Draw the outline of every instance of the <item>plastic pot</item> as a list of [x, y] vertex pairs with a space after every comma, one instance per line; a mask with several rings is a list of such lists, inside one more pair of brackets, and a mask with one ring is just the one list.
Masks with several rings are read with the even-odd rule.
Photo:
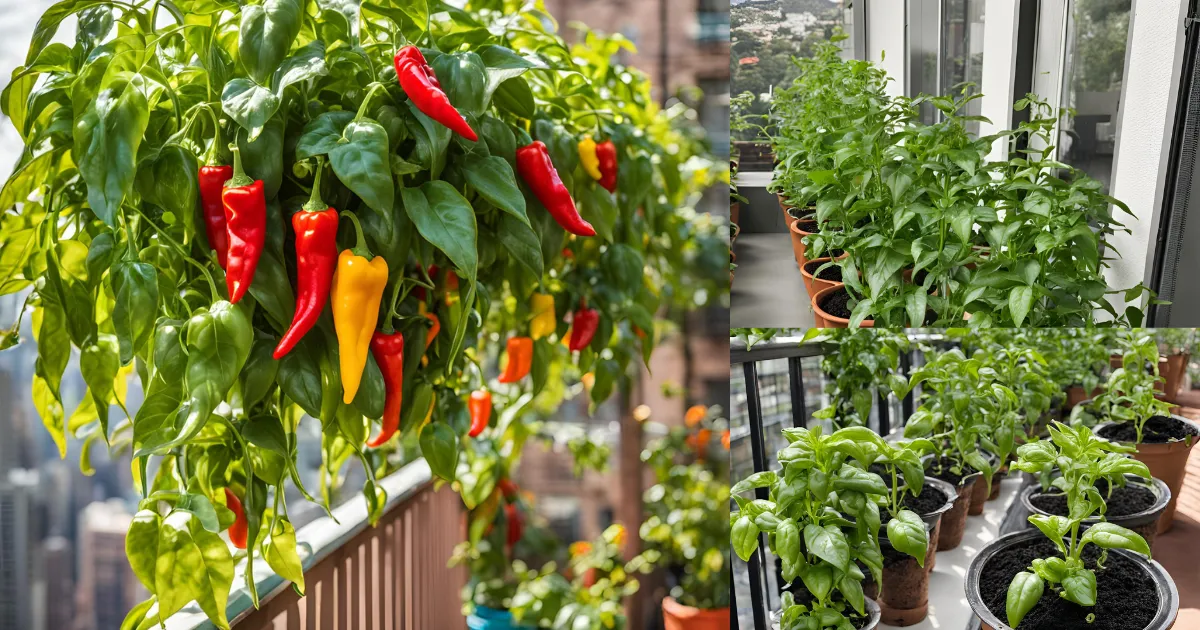
[[789, 226], [792, 246], [797, 264], [802, 268], [807, 260], [805, 256], [806, 246], [803, 241], [803, 238], [817, 232], [817, 222], [812, 219], [790, 219]]
[[731, 201], [730, 208], [730, 222], [734, 224], [739, 224], [740, 206], [740, 202], [735, 201]]
[[[947, 498], [943, 505], [929, 513], [920, 515], [924, 522], [930, 543], [922, 563], [907, 555], [889, 564], [885, 559], [878, 599], [881, 610], [882, 623], [893, 626], [906, 626], [921, 622], [928, 614], [928, 600], [929, 573], [937, 548], [936, 542], [940, 522], [944, 515], [953, 508], [957, 495], [956, 489], [950, 484], [938, 479], [926, 478], [925, 483], [939, 489]], [[883, 549], [890, 549], [890, 543], [886, 536], [886, 529], [880, 529], [880, 544]]]
[[[859, 630], [876, 630], [880, 624], [881, 614], [880, 608], [876, 602], [869, 598], [865, 600], [864, 607], [869, 622]], [[780, 630], [779, 620], [780, 612], [772, 613], [771, 626], [772, 630]]]
[[[1168, 503], [1160, 518], [1157, 533], [1162, 534], [1170, 530], [1172, 524], [1178, 498], [1186, 472], [1187, 461], [1193, 447], [1200, 437], [1195, 437], [1191, 439], [1164, 443], [1145, 443], [1139, 444], [1123, 443], [1128, 446], [1136, 446], [1137, 451], [1133, 454], [1134, 458], [1146, 464], [1154, 478], [1162, 480], [1168, 487], [1171, 495]], [[1200, 425], [1180, 416], [1173, 414], [1169, 417], [1186, 424], [1200, 432]], [[1103, 423], [1095, 429], [1098, 434], [1112, 423]]]
[[712, 609], [701, 609], [681, 604], [669, 596], [662, 601], [664, 624], [664, 630], [727, 630], [730, 626], [730, 608]]
[[[955, 549], [961, 544], [965, 533], [965, 527], [974, 487], [981, 482], [981, 473], [974, 473], [963, 478], [956, 488], [956, 497], [952, 508], [942, 516], [937, 543], [937, 551], [945, 551]], [[927, 476], [927, 480], [931, 478]]]
[[467, 627], [471, 630], [515, 630], [528, 627], [515, 625], [510, 611], [477, 606], [472, 614], [467, 617]]
[[842, 285], [843, 283], [839, 281], [831, 281], [818, 278], [809, 273], [806, 268], [811, 264], [819, 269], [824, 263], [831, 262], [833, 258], [827, 257], [823, 257], [805, 263], [800, 268], [805, 288], [810, 298], [818, 291], [825, 288]]
[[[1008, 548], [1044, 536], [1039, 530], [1033, 529], [1005, 535], [985, 546], [972, 561], [968, 568], [965, 587], [967, 599], [974, 612], [982, 621], [982, 630], [1014, 630], [1002, 621], [984, 604], [980, 588], [981, 571], [992, 557]], [[1143, 629], [1128, 629], [1132, 630], [1170, 630], [1178, 614], [1179, 604], [1179, 595], [1175, 584], [1166, 571], [1158, 562], [1147, 559], [1135, 553], [1120, 549], [1111, 549], [1108, 554], [1118, 554], [1142, 566], [1158, 586], [1159, 603], [1158, 612], [1150, 624]]]
[[[848, 327], [849, 319], [836, 316], [830, 314], [821, 309], [820, 304], [827, 296], [836, 291], [845, 290], [844, 285], [834, 285], [836, 286], [827, 287], [818, 291], [812, 296], [810, 301], [814, 314], [814, 318], [816, 322], [816, 327], [821, 328], [844, 328]], [[875, 324], [873, 319], [863, 320], [860, 327], [865, 328], [870, 328]]]
[[[1148, 481], [1135, 475], [1125, 474], [1126, 483], [1145, 487], [1155, 494], [1157, 500], [1150, 508], [1130, 515], [1110, 517], [1106, 516], [1105, 521], [1130, 529], [1141, 535], [1152, 548], [1160, 519], [1173, 496], [1169, 488], [1162, 480], [1155, 478]], [[1038, 483], [1024, 489], [1020, 495], [1020, 501], [1030, 513], [1050, 516], [1051, 514], [1035, 506], [1032, 502], [1033, 496], [1044, 492]], [[1084, 520], [1084, 528], [1101, 521], [1100, 517], [1092, 517]]]

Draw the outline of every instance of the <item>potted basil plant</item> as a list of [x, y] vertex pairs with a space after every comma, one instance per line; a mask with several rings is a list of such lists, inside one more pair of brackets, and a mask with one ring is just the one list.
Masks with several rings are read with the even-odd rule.
[[1051, 429], [1051, 439], [1019, 446], [1017, 468], [1038, 474], [1044, 473], [1047, 466], [1066, 465], [1055, 485], [1069, 498], [1069, 516], [1030, 515], [1029, 520], [1037, 529], [1008, 534], [987, 545], [969, 565], [966, 582], [967, 600], [988, 630], [1061, 630], [1065, 628], [1087, 628], [1097, 630], [1165, 630], [1173, 626], [1180, 600], [1174, 583], [1161, 566], [1149, 559], [1150, 547], [1142, 537], [1129, 529], [1102, 520], [1087, 522], [1095, 515], [1103, 515], [1105, 503], [1094, 482], [1112, 470], [1129, 471], [1141, 477], [1149, 472], [1119, 455], [1116, 450], [1095, 439], [1086, 425], [1074, 428], [1056, 422]]

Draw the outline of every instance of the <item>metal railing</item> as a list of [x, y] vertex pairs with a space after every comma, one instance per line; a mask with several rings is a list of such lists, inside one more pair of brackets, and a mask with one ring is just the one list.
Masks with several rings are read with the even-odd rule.
[[[460, 592], [467, 576], [463, 567], [447, 568], [454, 546], [465, 538], [461, 499], [448, 485], [435, 490], [428, 465], [419, 459], [379, 482], [389, 495], [384, 514], [375, 528], [368, 525], [365, 501], [354, 500], [333, 510], [336, 520], [325, 516], [303, 527], [296, 534], [305, 571], [306, 596], [298, 596], [286, 581], [271, 572], [264, 561], [255, 563], [257, 589], [262, 596], [259, 609], [254, 608], [244, 587], [231, 593], [228, 610], [231, 626], [237, 630], [458, 630], [466, 627], [461, 611]], [[213, 627], [194, 605], [168, 620], [167, 630], [206, 630]], [[241, 584], [243, 564], [235, 577], [235, 584]]]

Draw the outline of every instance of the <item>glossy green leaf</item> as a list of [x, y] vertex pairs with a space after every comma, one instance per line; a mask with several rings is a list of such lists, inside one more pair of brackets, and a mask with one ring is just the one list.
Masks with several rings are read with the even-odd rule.
[[343, 142], [336, 143], [328, 152], [329, 161], [338, 179], [363, 200], [366, 205], [377, 213], [384, 214], [391, 212], [393, 207], [394, 187], [388, 156], [389, 150], [387, 132], [377, 123], [367, 118], [356, 122], [349, 122], [343, 130]]
[[267, 85], [272, 75], [287, 56], [290, 48], [300, 31], [302, 16], [302, 5], [296, 0], [266, 0], [260, 5], [243, 5], [238, 40], [238, 55], [243, 66], [255, 81], [261, 85]]
[[91, 101], [74, 127], [74, 155], [81, 175], [87, 185], [89, 205], [96, 216], [111, 227], [117, 227], [122, 202], [131, 191], [136, 171], [135, 160], [149, 121], [148, 103], [144, 91], [146, 82], [135, 74], [130, 79], [114, 80]]

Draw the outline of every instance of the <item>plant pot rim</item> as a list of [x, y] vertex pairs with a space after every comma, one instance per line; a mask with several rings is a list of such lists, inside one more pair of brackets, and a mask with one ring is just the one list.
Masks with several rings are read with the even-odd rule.
[[[1124, 474], [1127, 483], [1133, 483], [1145, 487], [1155, 494], [1156, 500], [1151, 507], [1133, 514], [1116, 517], [1110, 517], [1106, 516], [1104, 520], [1127, 528], [1142, 526], [1156, 521], [1167, 507], [1172, 497], [1171, 490], [1164, 481], [1155, 477], [1148, 480], [1134, 474]], [[1022, 504], [1030, 513], [1051, 516], [1053, 515], [1035, 506], [1031, 500], [1034, 494], [1043, 492], [1039, 483], [1035, 483], [1022, 490], [1020, 498]], [[1100, 522], [1100, 517], [1093, 516], [1082, 521], [1086, 525], [1094, 524]], [[1060, 472], [1053, 477], [1062, 476]]]
[[[986, 545], [969, 564], [966, 576], [965, 589], [968, 602], [975, 614], [986, 624], [997, 630], [1013, 630], [1010, 626], [1000, 621], [984, 603], [979, 588], [980, 576], [987, 561], [1000, 552], [1014, 545], [1031, 539], [1044, 537], [1041, 531], [1036, 529], [1029, 529], [1005, 535]], [[1161, 564], [1133, 552], [1121, 549], [1110, 549], [1108, 553], [1116, 553], [1138, 564], [1146, 571], [1158, 586], [1159, 604], [1157, 613], [1148, 626], [1132, 630], [1166, 630], [1173, 623], [1177, 616], [1180, 603], [1178, 590], [1175, 584]]]
[[[1188, 440], [1176, 440], [1168, 442], [1143, 443], [1127, 442], [1119, 442], [1114, 440], [1110, 440], [1099, 435], [1100, 431], [1107, 426], [1121, 424], [1116, 422], [1108, 421], [1097, 424], [1093, 430], [1093, 434], [1108, 441], [1124, 445], [1134, 445], [1140, 452], [1144, 447], [1159, 448], [1157, 447], [1172, 448], [1178, 445], [1186, 445], [1187, 450], [1200, 441], [1200, 424], [1182, 416], [1172, 413], [1162, 416], [1171, 418], [1191, 427], [1198, 433], [1194, 436], [1193, 435], [1189, 445]], [[1091, 399], [1079, 403], [1082, 405], [1086, 405], [1091, 402]]]
[[807, 236], [817, 233], [801, 230], [797, 226], [802, 223], [809, 225], [815, 228], [817, 225], [816, 219], [802, 218], [797, 218], [793, 217], [794, 220], [790, 222], [789, 229], [793, 232], [802, 236]]
[[[838, 290], [845, 290], [845, 284], [838, 284], [821, 289], [810, 298], [811, 305], [814, 311], [818, 311], [820, 317], [830, 322], [837, 322], [842, 324], [848, 326], [850, 319], [831, 315], [822, 309], [819, 305], [820, 300], [828, 294]], [[874, 319], [865, 319], [860, 327], [873, 327], [874, 323]], [[793, 224], [793, 230], [795, 229]]]
[[[976, 471], [963, 476], [957, 486], [950, 484], [955, 490], [973, 483], [982, 478], [982, 472]], [[921, 457], [922, 466], [924, 468], [933, 460], [934, 454], [928, 454]], [[926, 478], [938, 479], [935, 477], [931, 477], [926, 468]], [[943, 480], [937, 479], [948, 484], [950, 483]]]
[[704, 609], [686, 605], [681, 603], [668, 594], [662, 601], [662, 606], [665, 611], [678, 616], [683, 614], [700, 615], [713, 615], [728, 614], [730, 610], [729, 606], [721, 608], [709, 609]]
[[819, 280], [822, 282], [831, 283], [835, 285], [841, 285], [845, 283], [840, 281], [826, 280], [817, 278], [808, 272], [806, 268], [810, 263], [818, 262], [822, 263], [827, 262], [833, 262], [834, 259], [828, 256], [827, 256], [806, 261], [803, 265], [800, 265], [800, 269], [803, 276], [811, 280]]
[[[945, 513], [952, 509], [958, 496], [957, 490], [954, 486], [943, 480], [927, 476], [924, 483], [938, 488], [947, 498], [943, 505], [928, 514], [918, 514], [924, 523], [927, 533], [931, 533]], [[879, 534], [880, 544], [890, 546], [886, 526], [881, 526]], [[930, 544], [936, 545], [936, 540], [931, 540]]]
[[[864, 605], [868, 619], [868, 623], [860, 630], [874, 630], [879, 626], [881, 617], [881, 609], [874, 599], [864, 598]], [[777, 612], [771, 613], [770, 626], [773, 630], [780, 630], [779, 619], [782, 614], [782, 610]]]

